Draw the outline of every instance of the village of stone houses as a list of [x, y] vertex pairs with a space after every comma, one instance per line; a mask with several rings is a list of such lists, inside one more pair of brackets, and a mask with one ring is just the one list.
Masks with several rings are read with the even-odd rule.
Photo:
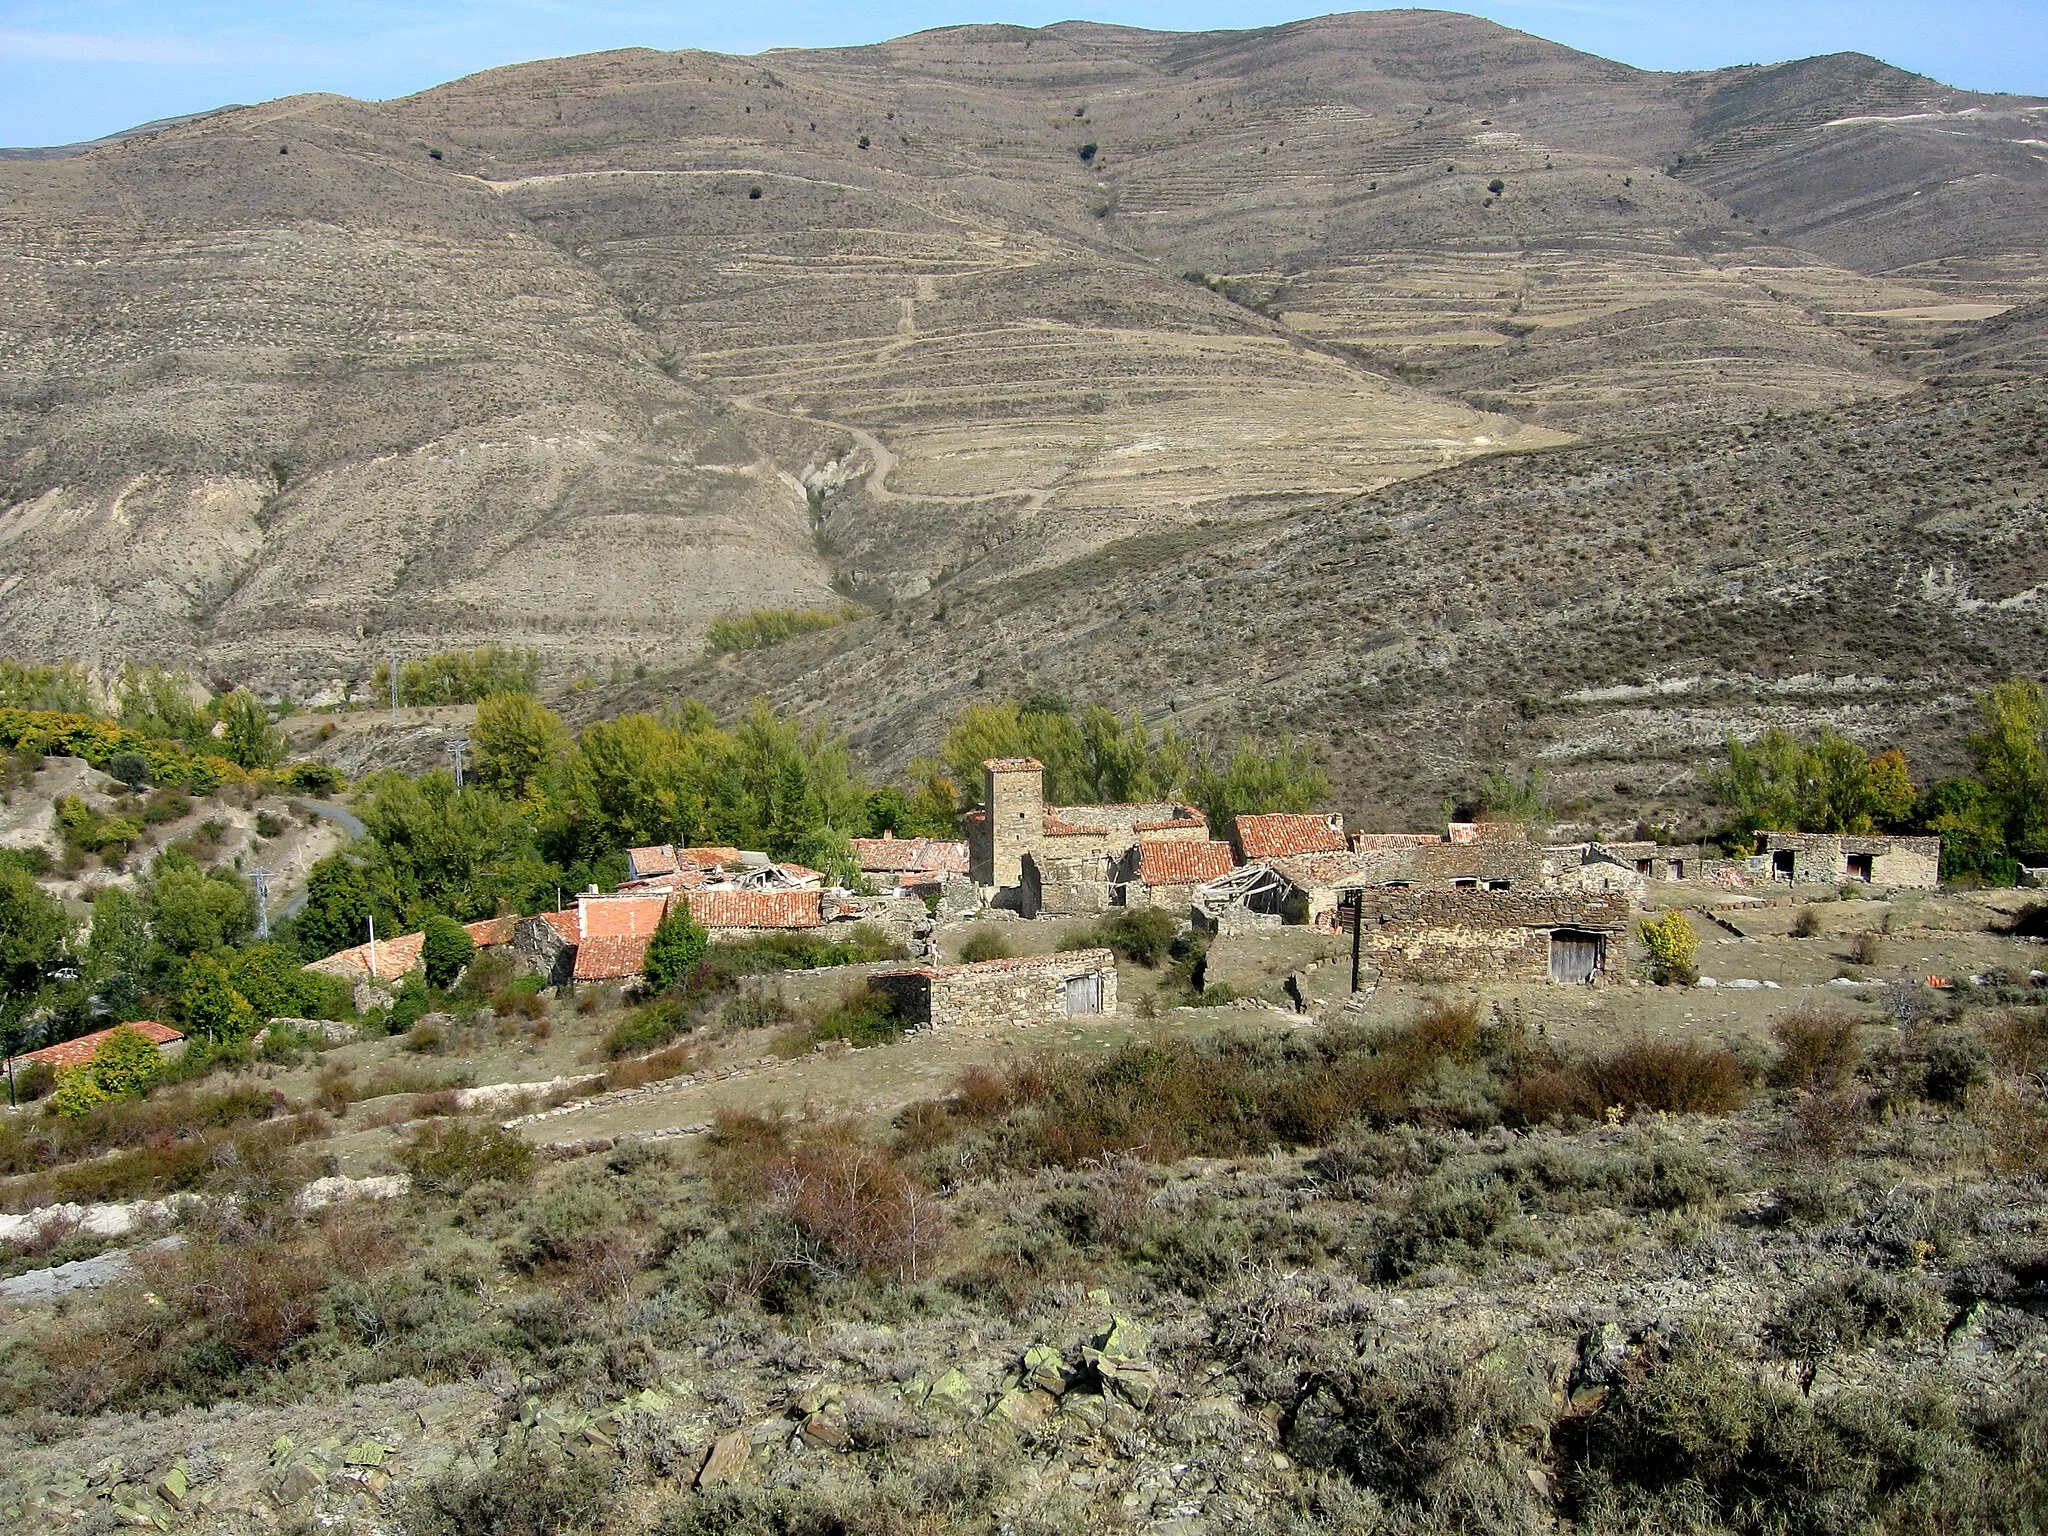
[[[107, 692], [79, 669], [6, 664], [9, 1079], [1, 1288], [8, 1528], [383, 1531], [1443, 1530], [1613, 1526], [1705, 1496], [1790, 1500], [1779, 1529], [1834, 1530], [1828, 1508], [1955, 1510], [1962, 1529], [2026, 1529], [2000, 1467], [2036, 1455], [2047, 1144], [2048, 956], [2021, 769], [2040, 748], [2038, 687], [2007, 683], [1979, 698], [1978, 773], [1919, 788], [1900, 753], [1772, 731], [1701, 767], [1717, 801], [1702, 840], [1573, 822], [1530, 772], [1495, 771], [1433, 826], [1346, 817], [1299, 743], [1248, 738], [1205, 756], [1137, 719], [1039, 701], [970, 707], [903, 787], [870, 787], [836, 738], [760, 707], [725, 727], [700, 706], [569, 726], [531, 693], [532, 657], [490, 649], [417, 666], [475, 680], [480, 703], [276, 710], [137, 668]], [[333, 759], [369, 744], [428, 760], [346, 778]], [[1081, 784], [1138, 786], [1135, 799], [1068, 804]]]
[[0, 176], [0, 1536], [2048, 1536], [2048, 79], [2048, 3], [1516, 6], [1614, 59], [1463, 13], [1397, 8], [1276, 21], [1272, 4], [1106, 6], [1100, 19], [1025, 27], [931, 0], [932, 30], [881, 41], [903, 7], [508, 4], [10, 4], [1, 18]]

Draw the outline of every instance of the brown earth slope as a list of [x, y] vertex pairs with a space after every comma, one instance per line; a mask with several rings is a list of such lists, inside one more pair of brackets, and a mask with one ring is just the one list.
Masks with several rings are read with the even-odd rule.
[[834, 587], [880, 604], [1059, 568], [1121, 541], [1318, 506], [1496, 451], [1890, 398], [1966, 359], [1977, 326], [2041, 292], [2048, 209], [2039, 102], [1971, 95], [1852, 55], [1687, 77], [1646, 73], [1448, 12], [1346, 15], [1239, 33], [1170, 34], [1088, 25], [950, 28], [867, 48], [730, 57], [632, 51], [500, 69], [389, 104], [309, 96], [227, 111], [72, 155], [0, 163], [0, 605], [9, 651], [113, 665], [148, 655], [299, 693], [362, 676], [389, 646], [415, 651], [498, 638], [538, 646], [559, 679], [624, 659], [683, 662], [717, 613], [827, 601]]
[[1904, 745], [1924, 779], [1950, 771], [1971, 717], [1967, 689], [2016, 674], [2037, 675], [2048, 652], [2048, 387], [2032, 382], [1918, 395], [1739, 425], [1492, 458], [1305, 513], [1238, 525], [1215, 523], [1115, 544], [1060, 569], [977, 587], [950, 583], [894, 614], [631, 690], [614, 702], [644, 705], [688, 691], [730, 708], [757, 694], [847, 723], [873, 758], [894, 765], [935, 746], [945, 721], [965, 703], [1006, 694], [1098, 699], [1203, 737], [1248, 728], [1293, 732], [1321, 748], [1354, 823], [1422, 825], [1493, 765], [1542, 763], [1555, 798], [1604, 823], [1640, 814], [1681, 824], [1702, 804], [1696, 773], [1729, 732], [1833, 723], [1869, 742]]

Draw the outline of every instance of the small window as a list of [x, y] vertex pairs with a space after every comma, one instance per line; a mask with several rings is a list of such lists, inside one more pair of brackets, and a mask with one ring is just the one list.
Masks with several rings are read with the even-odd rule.
[[1475, 878], [1456, 878], [1451, 883], [1453, 889], [1466, 890], [1475, 890], [1479, 888], [1479, 881]]
[[1508, 879], [1494, 879], [1488, 881], [1486, 888], [1493, 891], [1505, 891], [1511, 889], [1512, 882]]

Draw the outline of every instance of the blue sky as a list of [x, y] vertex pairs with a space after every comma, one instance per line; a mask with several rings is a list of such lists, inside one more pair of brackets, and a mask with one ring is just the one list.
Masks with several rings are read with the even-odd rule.
[[[873, 0], [859, 7], [798, 0], [713, 5], [652, 0], [433, 0], [0, 0], [0, 146], [69, 143], [163, 116], [319, 89], [377, 98], [406, 94], [463, 74], [511, 62], [630, 45], [750, 52], [770, 47], [869, 42], [929, 27], [977, 20], [1037, 25], [1072, 17], [1182, 30], [1263, 25], [1320, 12], [1313, 0], [1187, 0], [1170, 6], [1153, 0]], [[1701, 68], [1855, 49], [1968, 88], [2048, 95], [2048, 0], [1711, 0], [1687, 5], [1657, 0], [1492, 0], [1460, 8], [1561, 42], [1648, 68]]]

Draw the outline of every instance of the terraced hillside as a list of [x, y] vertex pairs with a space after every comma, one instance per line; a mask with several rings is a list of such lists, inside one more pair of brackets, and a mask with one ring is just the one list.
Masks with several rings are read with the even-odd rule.
[[975, 697], [1050, 693], [1137, 709], [1197, 734], [1249, 727], [1291, 731], [1323, 748], [1353, 824], [1428, 824], [1444, 796], [1470, 790], [1487, 767], [1541, 762], [1555, 797], [1608, 824], [1640, 814], [1681, 825], [1702, 803], [1696, 772], [1729, 732], [1833, 723], [1867, 741], [1902, 744], [1924, 776], [1952, 770], [1971, 719], [1968, 688], [2039, 671], [2048, 635], [2048, 389], [2033, 381], [1919, 395], [1743, 424], [1492, 458], [1311, 511], [1130, 539], [1051, 572], [974, 587], [950, 583], [891, 615], [647, 685], [627, 695], [636, 704], [686, 691], [734, 705], [757, 693], [849, 723], [873, 757], [893, 764], [933, 747], [945, 720]]
[[1978, 96], [1850, 56], [1693, 76], [1652, 75], [1448, 12], [1344, 15], [1248, 32], [1178, 35], [1090, 25], [949, 28], [867, 48], [730, 57], [633, 51], [500, 69], [389, 104], [305, 96], [216, 114], [68, 154], [0, 162], [0, 612], [11, 650], [113, 665], [146, 655], [300, 695], [364, 676], [383, 652], [508, 639], [540, 648], [560, 681], [623, 659], [682, 664], [717, 614], [825, 601], [834, 587], [879, 605], [1062, 570], [1135, 538], [1265, 538], [1268, 521], [1498, 452], [1900, 397], [1937, 374], [2032, 371], [2039, 353], [1998, 317], [2043, 297], [2048, 204], [2044, 103]]

